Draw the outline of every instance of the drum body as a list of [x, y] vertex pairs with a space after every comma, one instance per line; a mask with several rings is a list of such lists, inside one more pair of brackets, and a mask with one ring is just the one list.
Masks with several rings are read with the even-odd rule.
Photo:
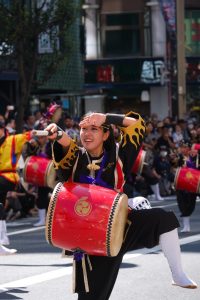
[[195, 169], [184, 167], [180, 167], [182, 168], [178, 168], [176, 172], [174, 183], [176, 190], [181, 190], [188, 191], [194, 193], [200, 193], [200, 171]]
[[52, 160], [45, 158], [44, 158], [37, 156], [31, 156], [26, 159], [25, 164], [23, 171], [23, 175], [24, 181], [35, 185], [42, 186], [47, 186], [52, 188], [55, 187], [56, 177], [56, 173], [53, 164]]
[[140, 150], [133, 166], [132, 171], [135, 174], [141, 174], [143, 167], [145, 159], [146, 153], [147, 152], [141, 149]]
[[200, 144], [193, 144], [192, 146], [192, 150], [196, 150], [199, 151], [200, 149]]
[[54, 246], [71, 251], [75, 251], [79, 250], [91, 255], [108, 256], [116, 256], [120, 249], [123, 241], [128, 212], [128, 199], [126, 195], [121, 193], [117, 193], [113, 190], [89, 184], [65, 183], [58, 183], [53, 191], [48, 210], [46, 222], [46, 238], [48, 242]]

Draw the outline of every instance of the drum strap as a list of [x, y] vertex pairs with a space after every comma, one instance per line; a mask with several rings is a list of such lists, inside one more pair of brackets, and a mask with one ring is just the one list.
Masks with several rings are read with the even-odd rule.
[[[89, 292], [89, 285], [87, 273], [86, 260], [85, 260], [87, 257], [87, 261], [89, 266], [89, 270], [92, 271], [92, 265], [90, 260], [89, 255], [85, 254], [83, 254], [81, 259], [83, 275], [84, 283], [85, 287], [85, 291], [88, 292]], [[75, 293], [76, 283], [76, 259], [74, 256], [73, 263], [73, 293]]]
[[89, 292], [89, 286], [87, 274], [86, 264], [85, 259], [85, 255], [83, 255], [82, 262], [83, 275], [84, 279], [85, 288], [86, 292]]
[[72, 286], [73, 292], [74, 293], [75, 293], [76, 283], [76, 262], [74, 258], [73, 260], [73, 269], [72, 276], [72, 280], [73, 288]]
[[[73, 293], [75, 293], [76, 285], [76, 262], [81, 260], [83, 275], [84, 282], [85, 288], [85, 290], [88, 294], [89, 290], [89, 285], [87, 273], [86, 258], [89, 266], [89, 270], [92, 271], [92, 265], [90, 260], [89, 255], [85, 254], [86, 253], [81, 253], [77, 252], [74, 256], [73, 261]], [[132, 223], [130, 220], [127, 220], [127, 228], [124, 236], [123, 243], [125, 240], [129, 230]]]
[[128, 233], [129, 230], [132, 223], [130, 220], [128, 220], [126, 221], [128, 225], [127, 224], [127, 229], [126, 229], [123, 241], [124, 242]]

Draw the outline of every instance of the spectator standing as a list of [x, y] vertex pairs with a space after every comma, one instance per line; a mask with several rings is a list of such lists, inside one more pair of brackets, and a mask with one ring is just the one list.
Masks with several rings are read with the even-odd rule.
[[71, 116], [67, 115], [65, 115], [64, 122], [65, 127], [65, 131], [73, 140], [79, 144], [80, 144], [80, 135], [79, 130], [75, 125], [74, 121]]
[[179, 124], [176, 124], [175, 127], [175, 129], [172, 134], [173, 143], [175, 144], [176, 148], [178, 148], [183, 141], [183, 135], [181, 127]]
[[33, 114], [29, 114], [25, 117], [24, 128], [26, 128], [27, 131], [31, 130], [34, 128], [35, 120], [35, 116]]
[[190, 136], [189, 131], [187, 125], [187, 121], [186, 121], [183, 119], [179, 119], [177, 122], [177, 124], [181, 127], [183, 136], [183, 140], [186, 142], [190, 142]]
[[162, 150], [167, 151], [168, 153], [168, 155], [171, 151], [171, 150], [175, 149], [175, 144], [173, 142], [172, 138], [170, 136], [169, 132], [169, 128], [167, 126], [163, 126], [162, 130], [162, 134], [161, 135], [157, 140], [156, 145], [155, 143], [155, 148], [158, 152]]

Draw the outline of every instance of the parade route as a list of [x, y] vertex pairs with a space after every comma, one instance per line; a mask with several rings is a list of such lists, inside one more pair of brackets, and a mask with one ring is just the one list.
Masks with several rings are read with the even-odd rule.
[[[15, 221], [17, 226], [13, 226], [14, 222], [8, 224], [8, 234], [11, 241], [11, 247], [15, 247], [19, 250], [16, 255], [0, 257], [0, 300], [12, 300], [16, 299], [31, 300], [39, 299], [44, 300], [49, 299], [54, 300], [74, 300], [78, 297], [71, 292], [72, 282], [72, 258], [61, 258], [61, 250], [51, 246], [46, 242], [44, 233], [45, 229], [44, 227], [35, 228], [31, 226], [35, 221], [35, 218], [31, 219], [28, 218]], [[190, 291], [184, 289], [171, 287], [169, 283], [171, 279], [166, 260], [161, 251], [159, 246], [149, 249], [142, 249], [130, 252], [125, 255], [122, 263], [116, 285], [111, 296], [110, 300], [140, 300], [144, 299], [165, 300], [179, 299], [184, 300], [199, 300], [200, 290]], [[200, 222], [199, 218], [200, 206], [198, 202], [193, 216], [192, 231], [188, 234], [184, 234], [180, 233], [180, 243], [185, 267], [194, 279], [199, 285], [200, 263], [200, 233], [199, 228]], [[162, 202], [162, 207], [174, 210], [178, 216], [177, 202], [173, 199]], [[153, 287], [159, 291], [160, 296], [156, 297], [155, 291], [152, 292]], [[156, 281], [152, 278], [157, 278], [158, 274], [161, 281]], [[153, 294], [153, 298], [149, 297], [150, 290]], [[133, 281], [135, 285], [134, 292], [132, 289]], [[147, 275], [149, 280], [145, 281]], [[55, 285], [57, 289], [57, 294], [55, 291]], [[123, 290], [126, 285], [126, 291]], [[140, 293], [142, 292], [142, 299]]]
[[[68, 267], [59, 269], [54, 271], [46, 272], [45, 273], [34, 276], [27, 277], [22, 279], [0, 285], [0, 293], [7, 291], [12, 288], [28, 287], [28, 286], [32, 285], [59, 278], [64, 276], [69, 275], [72, 273], [72, 267], [68, 266]], [[124, 256], [123, 262], [135, 257], [136, 257], [150, 253], [154, 253], [160, 251], [160, 247], [158, 246], [151, 249], [141, 249], [138, 251], [133, 251], [129, 253]], [[200, 241], [200, 234], [198, 234], [193, 236], [180, 239], [180, 245], [183, 245], [195, 242]], [[27, 230], [11, 233], [8, 235], [13, 235], [20, 234], [26, 232], [32, 232], [42, 228], [34, 228], [35, 230], [31, 229], [27, 229]]]

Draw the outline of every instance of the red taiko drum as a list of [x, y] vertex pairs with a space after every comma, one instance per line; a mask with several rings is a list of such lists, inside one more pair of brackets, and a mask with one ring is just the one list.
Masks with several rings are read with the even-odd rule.
[[147, 152], [141, 149], [139, 152], [137, 157], [133, 166], [132, 171], [135, 174], [139, 174], [137, 173], [141, 174], [144, 164], [146, 153]]
[[37, 156], [31, 156], [26, 159], [25, 164], [23, 171], [23, 175], [24, 181], [32, 184], [40, 186], [44, 186], [55, 187], [56, 181], [56, 173], [53, 164], [52, 160], [45, 158], [44, 158]]
[[118, 193], [110, 189], [90, 184], [64, 183], [58, 183], [55, 188], [51, 197], [46, 220], [46, 238], [49, 243], [56, 247], [72, 251], [80, 250], [88, 254], [102, 256], [115, 256], [119, 253], [124, 237], [124, 232], [126, 224], [128, 212], [128, 199], [126, 195], [122, 193]]
[[176, 190], [183, 190], [188, 191], [194, 193], [200, 193], [200, 171], [195, 169], [184, 167], [180, 168], [178, 168], [176, 172], [174, 183]]
[[200, 150], [200, 144], [193, 144], [192, 146], [192, 150], [198, 150], [196, 151]]

